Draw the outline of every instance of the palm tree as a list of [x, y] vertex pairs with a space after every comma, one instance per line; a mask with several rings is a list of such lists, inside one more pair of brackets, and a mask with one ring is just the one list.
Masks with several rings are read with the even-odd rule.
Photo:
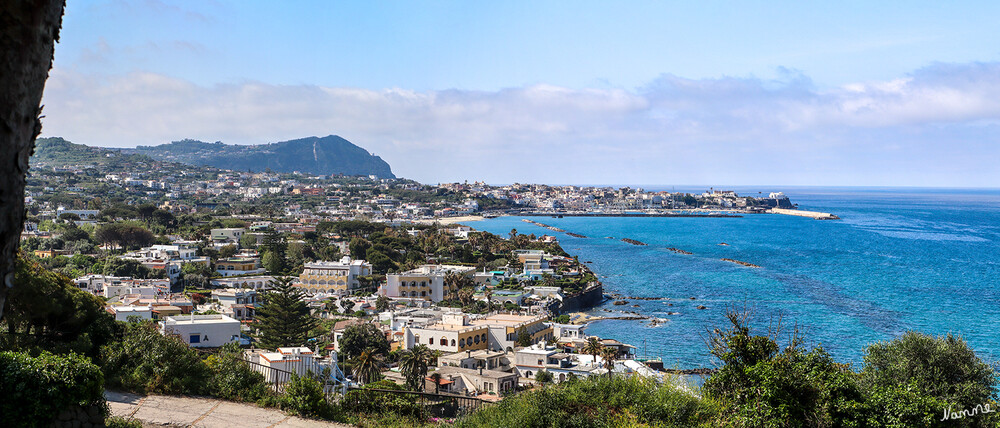
[[460, 288], [457, 293], [459, 299], [463, 307], [467, 306], [471, 301], [475, 291], [471, 288]]
[[414, 390], [420, 389], [422, 385], [422, 380], [427, 374], [431, 350], [425, 345], [416, 345], [410, 350], [402, 353], [399, 361], [400, 369], [406, 378], [407, 387]]
[[613, 348], [609, 347], [604, 347], [600, 353], [601, 357], [604, 361], [604, 368], [608, 370], [608, 374], [609, 378], [612, 376], [612, 372], [617, 355], [617, 350]]
[[352, 370], [357, 380], [363, 384], [367, 384], [376, 381], [380, 376], [382, 365], [383, 367], [384, 356], [370, 348], [361, 352], [354, 360]]
[[435, 384], [435, 394], [440, 394], [440, 390], [441, 374], [436, 372], [430, 375], [431, 378]]
[[581, 352], [591, 355], [594, 359], [594, 363], [597, 364], [597, 357], [602, 351], [603, 346], [600, 341], [596, 336], [590, 336], [586, 341], [584, 345], [581, 350]]

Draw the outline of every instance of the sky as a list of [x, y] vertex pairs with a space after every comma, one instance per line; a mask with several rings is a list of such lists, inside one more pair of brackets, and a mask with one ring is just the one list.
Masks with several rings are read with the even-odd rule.
[[760, 2], [420, 1], [263, 1], [69, 0], [44, 99], [43, 134], [89, 145], [112, 147], [161, 144], [188, 138], [237, 144], [258, 144], [313, 136], [340, 135], [388, 161], [396, 175], [428, 183], [484, 180], [491, 183], [789, 185], [842, 186], [998, 187], [1000, 174], [1000, 2]]

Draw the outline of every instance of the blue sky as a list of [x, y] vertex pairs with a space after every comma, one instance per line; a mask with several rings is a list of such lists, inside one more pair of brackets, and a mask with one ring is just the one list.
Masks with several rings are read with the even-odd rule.
[[153, 145], [186, 138], [242, 144], [270, 142], [315, 135], [338, 134], [385, 158], [399, 175], [427, 182], [470, 180], [573, 183], [863, 185], [994, 187], [1000, 178], [1000, 126], [1000, 4], [993, 2], [841, 2], [822, 5], [803, 2], [294, 2], [216, 1], [176, 2], [150, 1], [69, 1], [47, 96], [43, 134], [92, 145], [115, 146]]

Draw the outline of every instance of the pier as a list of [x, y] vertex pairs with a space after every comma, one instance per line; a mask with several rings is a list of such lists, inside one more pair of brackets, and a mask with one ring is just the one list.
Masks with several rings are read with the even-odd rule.
[[794, 216], [807, 217], [819, 220], [837, 220], [841, 218], [833, 214], [820, 212], [797, 210], [777, 208], [773, 208], [769, 210], [770, 213], [788, 215]]

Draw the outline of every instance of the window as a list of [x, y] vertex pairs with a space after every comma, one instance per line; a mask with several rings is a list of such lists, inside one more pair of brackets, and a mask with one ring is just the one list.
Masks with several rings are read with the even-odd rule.
[[447, 346], [448, 342], [446, 338], [442, 337], [440, 340], [440, 345], [445, 346]]
[[466, 345], [466, 341], [464, 338], [460, 340], [459, 345], [461, 347], [465, 347]]
[[201, 337], [200, 334], [191, 334], [189, 338], [189, 343], [193, 344], [198, 343], [200, 343], [201, 339], [200, 341]]
[[474, 337], [474, 341], [477, 345], [480, 341], [480, 338], [478, 335]]
[[455, 346], [456, 345], [456, 341], [457, 340], [453, 339], [451, 341], [451, 346]]
[[432, 337], [428, 339], [428, 344], [434, 345], [433, 344], [433, 339]]

